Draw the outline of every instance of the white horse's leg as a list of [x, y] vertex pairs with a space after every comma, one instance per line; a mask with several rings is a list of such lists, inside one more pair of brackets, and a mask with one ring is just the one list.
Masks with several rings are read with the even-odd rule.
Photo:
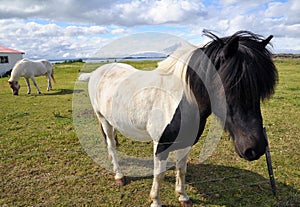
[[108, 153], [110, 156], [112, 160], [113, 168], [115, 175], [115, 179], [117, 184], [121, 186], [125, 185], [124, 176], [121, 170], [120, 166], [118, 162], [116, 150], [116, 142], [115, 138], [116, 136], [114, 128], [103, 118], [102, 118], [97, 114], [99, 120], [102, 128], [105, 135], [107, 145]]
[[181, 206], [188, 207], [192, 206], [192, 202], [190, 201], [189, 197], [186, 193], [185, 188], [185, 179], [187, 168], [187, 161], [189, 153], [189, 149], [181, 149], [183, 150], [178, 150], [176, 153], [176, 180], [175, 191], [179, 197], [179, 201], [181, 204]]
[[[161, 207], [162, 205], [160, 200], [160, 196], [159, 194], [161, 182], [163, 181], [165, 175], [167, 160], [161, 160], [156, 156], [154, 154], [154, 175], [153, 182], [150, 194], [150, 197], [152, 201], [151, 207]], [[157, 144], [156, 142], [154, 145], [154, 151], [156, 150]]]
[[31, 79], [33, 82], [35, 87], [36, 87], [38, 94], [41, 94], [40, 89], [38, 87], [34, 77], [31, 77]]
[[52, 89], [51, 78], [51, 74], [47, 74], [46, 76], [48, 83], [47, 91], [53, 90]]
[[31, 89], [29, 79], [28, 78], [24, 78], [26, 82], [27, 86], [28, 89], [27, 94], [30, 94], [31, 93]]

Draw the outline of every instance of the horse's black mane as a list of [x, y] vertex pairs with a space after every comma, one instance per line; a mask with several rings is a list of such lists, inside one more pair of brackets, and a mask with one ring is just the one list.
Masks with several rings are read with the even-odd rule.
[[[186, 79], [191, 80], [195, 73], [191, 71], [201, 64], [200, 68], [205, 68], [199, 59], [203, 59], [203, 53], [206, 55], [214, 66], [221, 78], [226, 95], [227, 101], [240, 101], [246, 104], [258, 99], [264, 100], [266, 98], [270, 97], [274, 92], [277, 79], [277, 71], [272, 60], [272, 54], [266, 47], [272, 37], [271, 35], [266, 41], [260, 36], [248, 31], [241, 31], [237, 32], [231, 36], [219, 38], [214, 34], [205, 30], [203, 34], [209, 37], [213, 40], [206, 44], [203, 49], [196, 50], [190, 61], [193, 68], [189, 68]], [[236, 50], [232, 56], [227, 57], [224, 51], [225, 46], [235, 38], [238, 42]], [[197, 85], [195, 85], [190, 87], [195, 94]]]

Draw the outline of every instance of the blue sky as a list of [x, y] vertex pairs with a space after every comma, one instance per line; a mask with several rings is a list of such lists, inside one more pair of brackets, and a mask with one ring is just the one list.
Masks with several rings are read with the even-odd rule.
[[92, 57], [97, 50], [118, 38], [141, 32], [162, 32], [178, 36], [194, 44], [199, 44], [207, 41], [202, 35], [202, 29], [208, 29], [214, 31], [220, 36], [230, 35], [239, 30], [249, 30], [264, 36], [274, 35], [273, 44], [273, 53], [300, 53], [300, 4], [298, 0], [274, 0], [270, 1], [262, 0], [254, 0], [250, 1], [242, 0], [163, 0], [158, 1], [150, 0], [114, 0], [110, 1], [102, 0], [92, 0], [88, 1], [74, 0], [63, 1], [55, 0], [42, 1], [36, 0], [12, 0], [8, 1], [0, 0], [0, 45], [22, 50], [26, 53], [25, 56], [29, 58], [46, 58], [51, 59]]

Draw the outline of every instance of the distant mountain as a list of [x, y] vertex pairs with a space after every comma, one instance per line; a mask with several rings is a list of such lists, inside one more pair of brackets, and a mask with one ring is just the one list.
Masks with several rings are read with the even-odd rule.
[[183, 46], [181, 42], [180, 42], [178, 43], [177, 43], [171, 46], [164, 49], [163, 52], [165, 54], [169, 55], [174, 52], [174, 51], [180, 47], [182, 47]]
[[159, 51], [141, 51], [133, 54], [127, 55], [127, 57], [136, 58], [149, 58], [162, 57], [166, 57], [172, 53], [177, 49], [180, 47], [184, 46], [183, 45], [180, 41], [179, 43], [176, 43], [170, 46], [165, 48], [162, 50], [158, 52]]
[[167, 55], [163, 53], [159, 52], [147, 51], [142, 51], [144, 52], [140, 52], [133, 54], [129, 55], [125, 58], [157, 58], [166, 57]]

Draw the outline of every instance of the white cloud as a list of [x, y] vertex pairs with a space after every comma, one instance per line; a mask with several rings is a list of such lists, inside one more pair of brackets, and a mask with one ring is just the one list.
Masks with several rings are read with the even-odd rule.
[[9, 18], [31, 19], [36, 17], [56, 21], [64, 21], [74, 23], [92, 23], [102, 25], [111, 25], [109, 24], [128, 26], [147, 24], [158, 24], [171, 22], [178, 23], [184, 20], [192, 19], [204, 14], [202, 2], [194, 0], [166, 0], [160, 1], [144, 0], [122, 1], [107, 1], [103, 0], [99, 1], [94, 0], [90, 1], [71, 0], [65, 1], [53, 0], [45, 1], [31, 0], [33, 1], [11, 0], [2, 3], [0, 6], [0, 18], [4, 19]]
[[195, 1], [179, 1], [167, 0], [165, 1], [156, 1], [153, 5], [149, 5], [149, 9], [144, 16], [144, 19], [150, 23], [156, 24], [169, 23], [179, 23], [185, 21], [194, 20], [192, 19], [198, 18], [205, 14], [203, 5], [198, 1], [198, 3]]
[[[300, 3], [298, 0], [280, 1], [261, 1], [257, 0], [251, 1], [229, 0], [221, 1], [218, 7], [207, 7], [207, 13], [209, 14], [202, 23], [202, 27], [216, 31], [217, 31], [220, 36], [229, 35], [239, 30], [248, 30], [265, 36], [274, 35], [275, 37], [272, 41], [274, 44], [274, 52], [292, 51], [300, 53], [300, 49], [297, 44], [300, 36], [300, 16], [299, 12], [300, 8]], [[202, 30], [197, 24], [192, 27], [192, 33], [200, 35]], [[288, 37], [289, 41], [289, 44], [284, 44]]]
[[[218, 0], [207, 3], [209, 1], [189, 0], [126, 0], [122, 1], [116, 0], [109, 1], [103, 0], [91, 0], [87, 1], [75, 0], [62, 1], [56, 0], [43, 1], [37, 0], [24, 1], [20, 0], [11, 0], [9, 1], [1, 1], [0, 8], [0, 44], [18, 49], [24, 50], [29, 57], [39, 57], [58, 58], [68, 54], [68, 57], [91, 56], [92, 52], [113, 38], [128, 34], [149, 30], [158, 32], [169, 31], [173, 34], [180, 34], [181, 37], [189, 39], [196, 43], [203, 41], [202, 32], [204, 28], [216, 31], [219, 36], [229, 35], [239, 30], [249, 30], [265, 36], [272, 34], [276, 37], [272, 40], [276, 51], [290, 50], [299, 51], [298, 45], [300, 34], [300, 4], [298, 0], [283, 1], [279, 0], [255, 0], [251, 1], [237, 0]], [[284, 41], [289, 40], [289, 45]]]
[[126, 36], [113, 41], [106, 45], [97, 52], [96, 57], [111, 57], [109, 58], [118, 57], [126, 57], [131, 55], [151, 52], [160, 53], [166, 55], [170, 54], [170, 52], [174, 51], [177, 47], [189, 45], [187, 41], [174, 35], [164, 33], [154, 32], [148, 32], [144, 33], [138, 33]]
[[9, 20], [0, 20], [0, 45], [2, 45], [25, 51], [25, 55], [30, 58], [45, 58], [54, 59], [64, 57], [81, 57], [91, 56], [109, 40], [101, 37], [104, 34], [116, 33], [120, 34], [126, 30], [115, 28], [112, 30], [106, 27], [100, 26], [60, 26], [53, 23], [45, 24], [41, 24], [34, 22], [25, 22], [22, 20], [11, 19]]
[[120, 34], [125, 34], [128, 32], [123, 28], [115, 28], [117, 29], [113, 29], [111, 32], [111, 34], [115, 35]]

